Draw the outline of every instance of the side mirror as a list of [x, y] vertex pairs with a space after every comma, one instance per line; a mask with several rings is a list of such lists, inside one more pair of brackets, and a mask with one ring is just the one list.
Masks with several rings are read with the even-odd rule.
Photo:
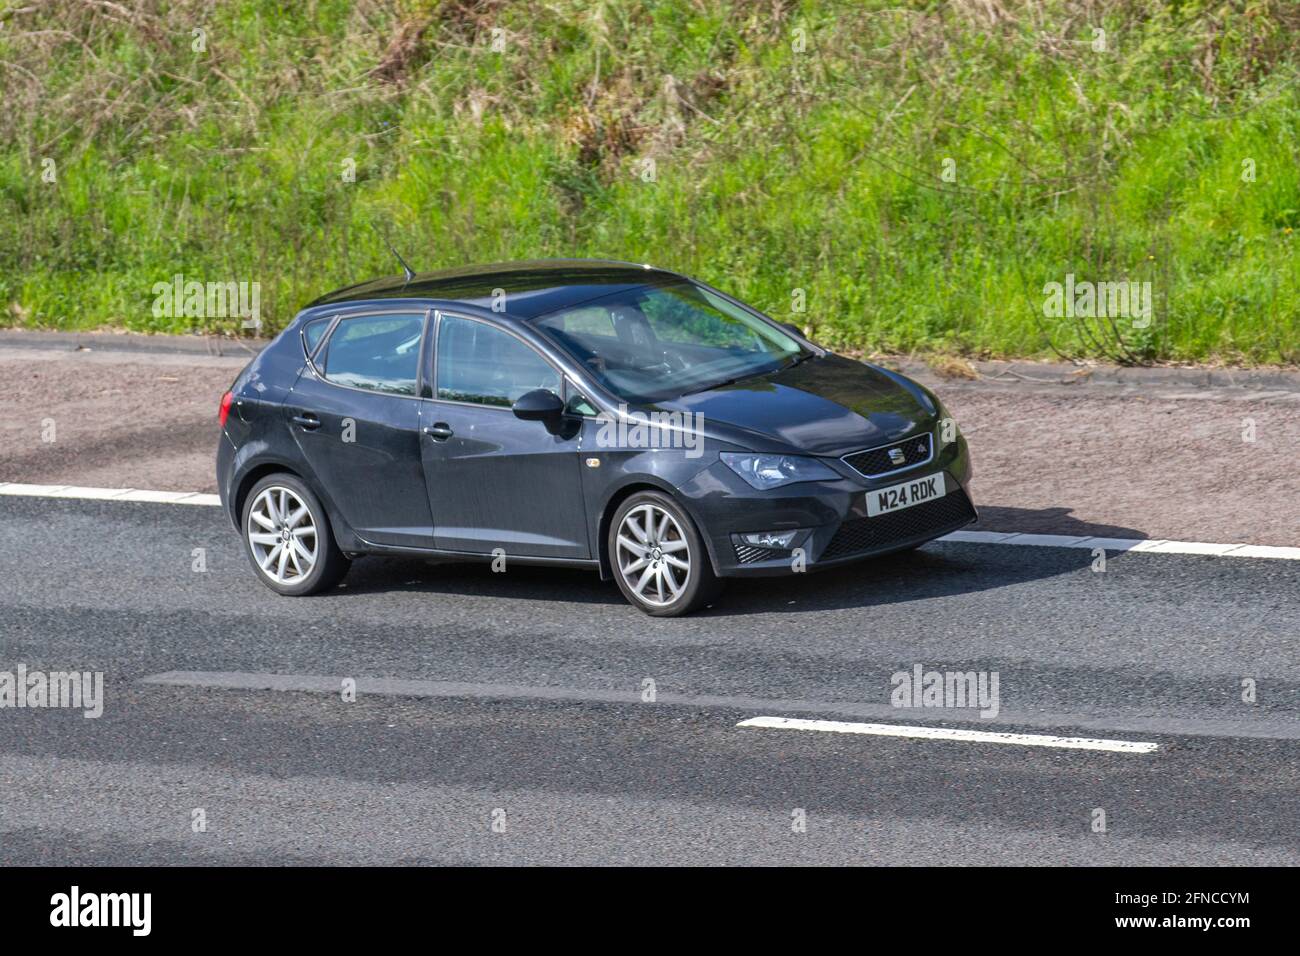
[[536, 389], [521, 395], [512, 408], [514, 415], [522, 420], [543, 422], [550, 426], [557, 425], [564, 413], [564, 404], [560, 397], [548, 389]]
[[796, 335], [800, 340], [804, 339], [804, 335], [803, 330], [796, 325], [788, 322], [780, 321], [778, 324]]

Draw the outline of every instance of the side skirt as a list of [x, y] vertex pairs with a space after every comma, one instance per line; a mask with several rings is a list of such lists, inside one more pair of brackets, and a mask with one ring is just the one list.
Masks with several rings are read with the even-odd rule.
[[[349, 558], [360, 555], [444, 558], [461, 561], [491, 562], [494, 558], [493, 554], [430, 548], [420, 548], [391, 545], [376, 544], [366, 541], [358, 536], [357, 540], [365, 546], [361, 551], [348, 551]], [[522, 565], [568, 567], [595, 570], [600, 570], [600, 561], [592, 559], [532, 556], [507, 554], [507, 561]]]

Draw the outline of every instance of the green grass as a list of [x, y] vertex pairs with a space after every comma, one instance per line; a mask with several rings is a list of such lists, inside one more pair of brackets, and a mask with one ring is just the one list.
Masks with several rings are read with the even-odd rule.
[[[75, 329], [113, 326], [146, 331], [236, 330], [238, 319], [153, 316], [153, 286], [179, 273], [202, 281], [259, 281], [266, 329], [280, 329], [304, 303], [330, 289], [397, 270], [377, 233], [382, 228], [419, 270], [518, 258], [592, 256], [644, 261], [696, 275], [841, 348], [869, 352], [935, 351], [973, 356], [1090, 356], [1123, 361], [1300, 362], [1300, 11], [1290, 0], [1022, 2], [664, 0], [660, 2], [361, 0], [94, 3], [64, 0], [34, 7], [1, 0], [0, 53], [0, 324]], [[1150, 327], [1043, 315], [1044, 286], [1072, 273], [1081, 281], [1151, 281], [1156, 309]], [[194, 28], [206, 31], [206, 51], [191, 50]], [[1106, 51], [1093, 50], [1094, 28], [1105, 29]]]

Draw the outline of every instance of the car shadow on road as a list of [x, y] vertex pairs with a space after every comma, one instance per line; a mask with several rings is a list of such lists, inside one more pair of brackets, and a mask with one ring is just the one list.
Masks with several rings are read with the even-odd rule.
[[355, 562], [340, 587], [354, 593], [414, 592], [535, 601], [617, 605], [625, 602], [613, 582], [602, 582], [594, 571], [507, 563], [505, 572], [494, 572], [488, 562], [366, 557]]
[[[736, 614], [865, 608], [974, 593], [1096, 568], [1094, 549], [934, 541], [917, 550], [883, 556], [804, 576], [802, 580], [780, 579], [741, 579], [732, 582], [718, 607], [709, 613]], [[1071, 508], [1024, 509], [1008, 507], [980, 508], [981, 521], [973, 530], [1127, 539], [1146, 538], [1141, 530], [1117, 525], [1093, 524], [1069, 517]], [[1123, 550], [1106, 550], [1107, 565], [1126, 556]]]
[[[698, 614], [713, 616], [864, 608], [975, 593], [1080, 571], [1094, 567], [1093, 549], [958, 543], [937, 541], [913, 551], [879, 557], [828, 570], [785, 577], [731, 579], [718, 601]], [[366, 558], [355, 563], [342, 587], [357, 594], [409, 591], [527, 601], [605, 605], [625, 604], [613, 582], [602, 582], [592, 571], [509, 564], [506, 573], [493, 572], [487, 563], [476, 563]], [[982, 529], [1008, 531], [1036, 527], [1040, 533], [1132, 539], [1146, 537], [1142, 531], [1120, 526], [1092, 524], [1068, 518], [1070, 508], [1041, 509], [982, 508]], [[1108, 550], [1106, 563], [1123, 560], [1124, 551]]]
[[1009, 506], [981, 505], [979, 509], [979, 520], [970, 530], [1117, 538], [1146, 538], [1147, 534], [1138, 530], [1117, 525], [1091, 522], [1074, 517], [1072, 507], [1050, 507], [1038, 509], [1029, 509]]

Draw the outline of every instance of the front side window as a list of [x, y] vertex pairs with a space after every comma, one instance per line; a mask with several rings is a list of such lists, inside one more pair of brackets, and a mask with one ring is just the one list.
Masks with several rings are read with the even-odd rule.
[[337, 384], [381, 392], [415, 396], [421, 339], [424, 321], [423, 315], [385, 314], [347, 318], [340, 321], [325, 346], [323, 358], [317, 363], [324, 378]]
[[693, 283], [684, 280], [632, 288], [536, 318], [536, 327], [586, 366], [590, 373], [614, 394], [632, 403], [660, 400], [775, 371], [806, 353], [795, 339], [746, 310]]
[[566, 412], [571, 415], [581, 417], [595, 417], [600, 413], [593, 403], [581, 393], [571, 389], [566, 405]]
[[525, 392], [543, 388], [559, 394], [561, 389], [561, 375], [532, 348], [509, 333], [482, 322], [445, 315], [440, 321], [437, 345], [436, 383], [438, 399], [509, 408]]

